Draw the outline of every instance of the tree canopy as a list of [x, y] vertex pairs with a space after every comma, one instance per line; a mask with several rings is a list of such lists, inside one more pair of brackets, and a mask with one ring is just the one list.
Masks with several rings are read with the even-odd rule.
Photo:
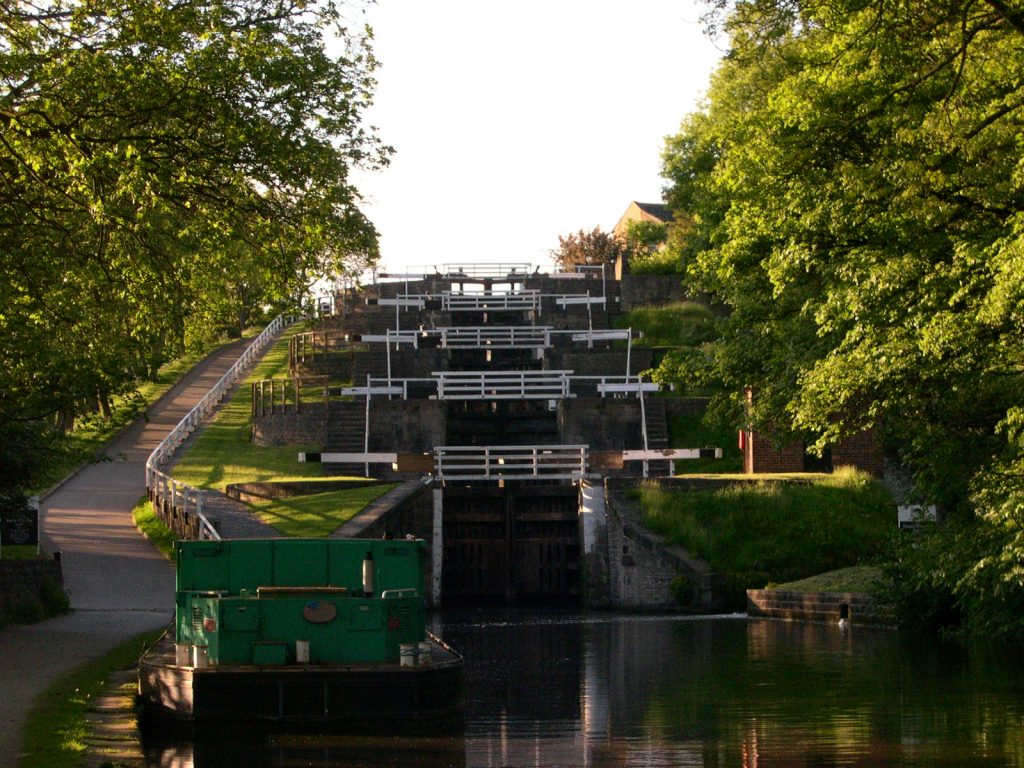
[[[680, 239], [690, 281], [731, 307], [721, 340], [697, 354], [667, 362], [661, 377], [716, 382], [723, 388], [716, 407], [740, 423], [804, 437], [820, 447], [866, 427], [879, 427], [926, 494], [966, 521], [976, 514], [1000, 519], [990, 532], [1006, 546], [987, 564], [984, 578], [1024, 604], [1024, 575], [1009, 563], [1022, 554], [1021, 511], [1024, 507], [1024, 220], [1024, 81], [1024, 13], [999, 0], [907, 0], [754, 0], [716, 4], [710, 19], [728, 32], [732, 46], [713, 78], [704, 110], [688, 117], [663, 149], [669, 205], [691, 224]], [[951, 589], [962, 603], [983, 572], [964, 567]], [[748, 413], [741, 394], [746, 386], [755, 389], [754, 405]]]
[[626, 244], [614, 235], [597, 227], [590, 231], [581, 230], [563, 237], [559, 236], [559, 247], [551, 251], [551, 255], [557, 265], [564, 270], [572, 270], [575, 266], [589, 265], [593, 266], [613, 263], [615, 259], [626, 251]]
[[0, 16], [0, 433], [81, 409], [83, 404], [127, 389], [187, 343], [219, 327], [238, 324], [263, 307], [293, 303], [313, 278], [353, 257], [374, 258], [377, 234], [359, 209], [359, 195], [348, 180], [351, 167], [384, 164], [389, 152], [360, 121], [372, 95], [375, 62], [368, 45], [369, 29], [346, 21], [343, 8], [330, 1], [216, 0], [152, 3], [137, 0], [54, 1], [4, 3]]

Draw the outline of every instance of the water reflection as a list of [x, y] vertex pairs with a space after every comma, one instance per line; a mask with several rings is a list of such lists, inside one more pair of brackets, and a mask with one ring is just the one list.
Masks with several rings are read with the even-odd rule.
[[486, 610], [447, 613], [434, 619], [434, 630], [467, 656], [465, 732], [446, 738], [372, 738], [364, 736], [286, 736], [146, 745], [150, 765], [170, 767], [250, 766], [680, 766], [770, 768], [785, 766], [1024, 766], [1024, 659], [1001, 650], [963, 649], [886, 631], [741, 619], [692, 619]]

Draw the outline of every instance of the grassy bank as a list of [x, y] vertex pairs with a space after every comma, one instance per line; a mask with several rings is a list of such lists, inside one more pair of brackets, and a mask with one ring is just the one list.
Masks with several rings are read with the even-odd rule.
[[769, 582], [787, 582], [849, 566], [863, 564], [880, 555], [895, 524], [894, 509], [887, 490], [868, 476], [849, 469], [802, 483], [762, 482], [742, 483], [720, 490], [693, 492], [668, 492], [651, 483], [637, 490], [647, 527], [706, 561], [725, 578], [730, 604], [741, 607], [745, 588], [764, 588]]
[[248, 505], [262, 520], [272, 526], [283, 536], [296, 537], [325, 537], [353, 517], [372, 501], [394, 488], [397, 484], [384, 484], [281, 499], [253, 502]]
[[642, 333], [642, 337], [633, 343], [644, 346], [673, 347], [693, 347], [715, 338], [717, 323], [715, 315], [705, 306], [692, 302], [681, 302], [667, 305], [654, 307], [640, 307], [613, 318], [613, 325], [617, 328], [631, 328]]
[[282, 446], [262, 447], [254, 445], [251, 439], [251, 415], [252, 401], [251, 382], [266, 379], [286, 376], [288, 368], [288, 339], [304, 330], [304, 326], [297, 324], [283, 333], [267, 352], [248, 378], [239, 386], [234, 395], [211, 422], [207, 424], [173, 469], [172, 474], [176, 479], [200, 488], [220, 490], [231, 483], [303, 479], [323, 476], [322, 464], [298, 463], [297, 454], [301, 451], [319, 451], [323, 446]]
[[86, 717], [90, 700], [102, 692], [111, 671], [130, 667], [137, 659], [144, 644], [154, 643], [163, 630], [133, 638], [119, 645], [102, 658], [87, 664], [60, 678], [42, 694], [28, 715], [24, 736], [24, 750], [26, 755], [21, 764], [21, 768], [73, 768], [80, 765], [86, 752], [85, 738], [88, 732]]
[[769, 584], [768, 589], [789, 590], [811, 593], [846, 592], [877, 594], [886, 588], [886, 580], [881, 568], [869, 565], [861, 565], [831, 571], [795, 581], [778, 584]]
[[156, 515], [152, 504], [147, 497], [143, 497], [134, 508], [132, 514], [134, 523], [141, 533], [169, 560], [173, 562], [176, 558], [173, 546], [176, 536]]

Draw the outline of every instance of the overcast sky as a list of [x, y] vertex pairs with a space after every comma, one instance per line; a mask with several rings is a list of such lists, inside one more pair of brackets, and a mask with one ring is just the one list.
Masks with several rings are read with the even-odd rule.
[[414, 266], [480, 262], [546, 264], [561, 235], [598, 226], [609, 231], [632, 199], [653, 203], [661, 199], [660, 154], [665, 136], [676, 132], [683, 117], [696, 109], [723, 46], [705, 36], [699, 19], [702, 5], [695, 0], [526, 0], [510, 3], [482, 0], [381, 0], [366, 13], [375, 34], [374, 50], [381, 63], [374, 107], [367, 117], [396, 152], [389, 167], [375, 174], [358, 173], [354, 180], [367, 199], [365, 210], [380, 231], [384, 269], [398, 271]]

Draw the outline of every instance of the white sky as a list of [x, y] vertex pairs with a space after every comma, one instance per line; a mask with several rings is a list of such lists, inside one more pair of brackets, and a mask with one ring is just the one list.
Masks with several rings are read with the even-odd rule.
[[358, 172], [353, 179], [368, 201], [363, 208], [380, 231], [384, 270], [401, 271], [412, 266], [483, 262], [547, 264], [560, 236], [597, 226], [609, 231], [632, 200], [657, 203], [661, 198], [660, 156], [665, 136], [677, 132], [682, 117], [696, 109], [721, 50], [702, 33], [700, 0], [523, 0], [513, 3], [479, 0], [380, 0], [366, 12], [375, 34], [374, 51], [381, 64], [374, 106], [366, 119], [396, 151], [389, 168], [372, 174]]

